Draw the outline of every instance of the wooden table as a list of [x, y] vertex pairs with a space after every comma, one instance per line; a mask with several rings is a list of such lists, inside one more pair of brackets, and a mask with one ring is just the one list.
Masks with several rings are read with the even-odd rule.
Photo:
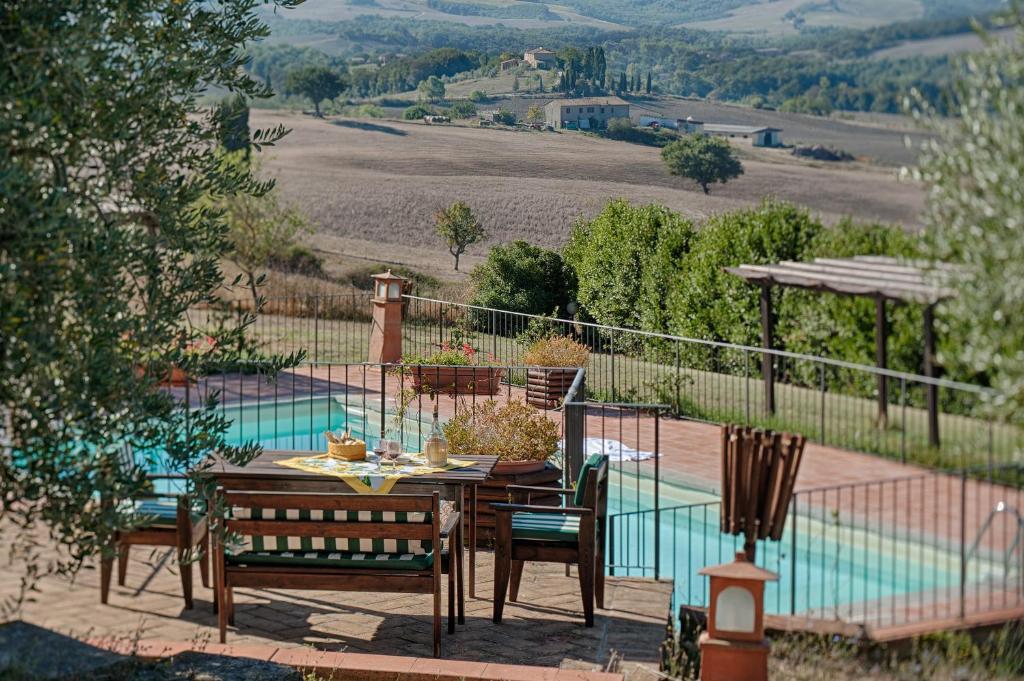
[[[319, 452], [282, 450], [265, 450], [244, 467], [216, 459], [205, 472], [227, 488], [256, 491], [332, 493], [337, 494], [356, 494], [352, 487], [341, 478], [304, 471], [279, 465], [275, 462], [300, 456], [315, 456]], [[476, 536], [477, 522], [477, 488], [490, 474], [497, 460], [495, 456], [474, 456], [475, 465], [443, 472], [407, 477], [399, 479], [392, 491], [409, 494], [431, 494], [440, 487], [444, 499], [452, 501], [460, 515], [464, 510], [464, 492], [467, 487], [470, 495], [469, 524], [469, 596], [475, 597]], [[463, 541], [460, 521], [456, 541]], [[460, 607], [459, 622], [464, 623], [464, 614]]]

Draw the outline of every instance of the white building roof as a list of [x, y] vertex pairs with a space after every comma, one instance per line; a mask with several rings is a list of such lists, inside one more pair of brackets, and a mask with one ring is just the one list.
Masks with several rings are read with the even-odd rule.
[[733, 134], [750, 135], [768, 131], [781, 132], [781, 129], [765, 126], [752, 126], [719, 124], [714, 124], [706, 123], [704, 127], [705, 132], [712, 133]]

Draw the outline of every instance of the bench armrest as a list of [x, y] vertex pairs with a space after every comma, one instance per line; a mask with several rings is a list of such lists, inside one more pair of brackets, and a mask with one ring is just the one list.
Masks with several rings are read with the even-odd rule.
[[539, 494], [543, 493], [551, 495], [560, 495], [567, 496], [575, 493], [575, 489], [563, 488], [555, 488], [539, 486], [515, 485], [507, 485], [506, 489], [511, 491], [513, 490], [518, 491], [535, 492]]
[[449, 514], [440, 528], [440, 536], [445, 538], [452, 535], [461, 520], [462, 514], [459, 512], [452, 510]]
[[491, 503], [490, 506], [496, 513], [502, 512], [506, 513], [517, 512], [540, 513], [545, 513], [580, 516], [582, 517], [593, 515], [593, 510], [589, 508], [539, 506], [518, 504], [502, 503]]

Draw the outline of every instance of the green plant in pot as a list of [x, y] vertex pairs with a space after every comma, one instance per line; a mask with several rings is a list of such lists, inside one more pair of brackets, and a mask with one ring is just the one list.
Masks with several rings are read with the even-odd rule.
[[441, 393], [452, 395], [495, 395], [499, 390], [504, 370], [493, 356], [480, 353], [467, 342], [456, 339], [452, 342], [442, 343], [437, 351], [428, 355], [417, 353], [402, 356], [403, 375], [411, 378], [413, 390], [418, 393], [435, 395]]
[[545, 409], [558, 408], [576, 377], [579, 368], [585, 367], [589, 358], [589, 348], [567, 336], [556, 335], [538, 339], [530, 345], [523, 357], [523, 363], [530, 367], [527, 371], [526, 399], [529, 404]]
[[519, 400], [513, 400], [501, 405], [495, 400], [488, 400], [462, 409], [444, 426], [444, 435], [448, 442], [449, 453], [453, 456], [470, 456], [489, 455], [498, 457], [498, 462], [494, 469], [496, 474], [514, 474], [531, 472], [543, 469], [547, 461], [558, 451], [559, 427], [541, 411]]

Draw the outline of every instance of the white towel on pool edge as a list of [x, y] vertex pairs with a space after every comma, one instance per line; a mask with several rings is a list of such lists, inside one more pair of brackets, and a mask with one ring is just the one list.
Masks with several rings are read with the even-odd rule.
[[[588, 437], [584, 441], [584, 455], [588, 457], [595, 454], [607, 454], [611, 464], [635, 461], [641, 461], [654, 458], [655, 454], [649, 451], [639, 451], [613, 439], [608, 439]], [[560, 448], [564, 449], [564, 440], [559, 442]]]

